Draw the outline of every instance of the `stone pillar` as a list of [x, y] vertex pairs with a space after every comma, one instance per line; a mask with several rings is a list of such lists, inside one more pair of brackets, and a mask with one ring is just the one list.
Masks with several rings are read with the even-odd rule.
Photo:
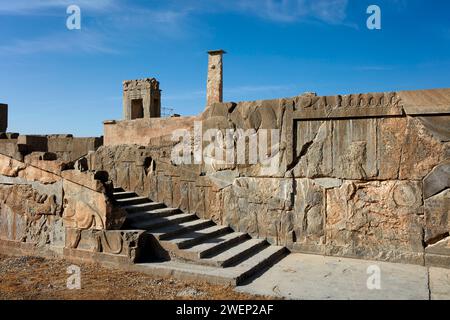
[[8, 121], [8, 105], [6, 104], [1, 104], [0, 102], [0, 133], [5, 132], [7, 131]]
[[223, 101], [223, 64], [222, 60], [223, 56], [226, 52], [222, 50], [215, 50], [213, 51], [208, 51], [209, 56], [208, 61], [208, 67], [207, 90], [207, 107], [214, 103]]

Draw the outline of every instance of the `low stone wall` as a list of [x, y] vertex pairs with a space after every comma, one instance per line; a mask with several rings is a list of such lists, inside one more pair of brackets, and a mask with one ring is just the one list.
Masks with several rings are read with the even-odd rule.
[[94, 234], [101, 233], [110, 247], [101, 247], [95, 252], [110, 253], [107, 248], [117, 248], [120, 244], [121, 250], [117, 254], [132, 259], [136, 256], [134, 244], [136, 236], [124, 234], [123, 239], [130, 238], [128, 242], [118, 242], [115, 231], [121, 228], [126, 216], [125, 211], [116, 207], [111, 199], [112, 185], [107, 179], [105, 173], [87, 171], [83, 172], [73, 169], [73, 163], [69, 163], [58, 160], [53, 161], [41, 160], [46, 158], [45, 154], [39, 153], [30, 153], [23, 162], [0, 154], [0, 241], [11, 243], [4, 247], [16, 246], [18, 250], [36, 248], [36, 252], [50, 250], [63, 255], [63, 248], [85, 250], [82, 243], [86, 243], [87, 234]]
[[[225, 135], [227, 129], [255, 130], [245, 142], [246, 149], [250, 148], [250, 137], [259, 135], [264, 130], [278, 130], [280, 140], [268, 142], [268, 150], [276, 150], [270, 157], [277, 160], [277, 165], [247, 164], [224, 164], [219, 161], [203, 162], [199, 164], [174, 164], [171, 157], [177, 142], [171, 141], [168, 129], [158, 138], [154, 128], [149, 128], [152, 139], [146, 136], [145, 122], [123, 122], [121, 131], [126, 140], [116, 139], [105, 124], [105, 141], [111, 141], [89, 156], [90, 164], [94, 169], [108, 171], [114, 184], [137, 193], [230, 226], [237, 231], [247, 232], [256, 237], [266, 238], [273, 243], [285, 245], [293, 251], [389, 261], [450, 266], [449, 220], [450, 204], [450, 89], [322, 97], [310, 94], [284, 99], [212, 105], [201, 116], [190, 120], [201, 120], [201, 130], [203, 134], [210, 129], [218, 129]], [[185, 143], [194, 153], [197, 147], [207, 148], [207, 141], [198, 142], [194, 138]], [[170, 119], [165, 119], [163, 127], [170, 128]], [[186, 124], [182, 128], [195, 126]]]
[[103, 137], [88, 137], [84, 138], [60, 135], [49, 135], [47, 145], [48, 147], [47, 152], [55, 153], [60, 160], [67, 161], [74, 161], [80, 158], [88, 153], [88, 152], [97, 150], [103, 143]]
[[108, 146], [126, 144], [133, 144], [146, 145], [150, 144], [152, 139], [159, 138], [166, 135], [171, 135], [174, 130], [181, 129], [190, 129], [197, 117], [172, 117], [170, 118], [150, 118], [119, 121], [113, 120], [104, 122], [104, 144]]
[[86, 155], [88, 152], [97, 150], [103, 143], [103, 138], [99, 137], [78, 138], [71, 135], [31, 135], [5, 134], [0, 137], [0, 154], [6, 155], [12, 157], [17, 160], [22, 161], [25, 156], [33, 152], [42, 152], [53, 153], [57, 159], [64, 161], [74, 161]]

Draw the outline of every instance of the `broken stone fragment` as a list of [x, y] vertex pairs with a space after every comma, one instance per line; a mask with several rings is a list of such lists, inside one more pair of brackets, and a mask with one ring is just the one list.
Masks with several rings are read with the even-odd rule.
[[425, 200], [424, 206], [425, 210], [425, 236], [424, 241], [429, 244], [434, 243], [449, 235], [450, 229], [450, 221], [449, 217], [450, 209], [450, 188], [429, 198]]
[[424, 178], [423, 182], [424, 198], [426, 199], [442, 191], [447, 188], [450, 188], [450, 160], [449, 160], [442, 163], [437, 166]]

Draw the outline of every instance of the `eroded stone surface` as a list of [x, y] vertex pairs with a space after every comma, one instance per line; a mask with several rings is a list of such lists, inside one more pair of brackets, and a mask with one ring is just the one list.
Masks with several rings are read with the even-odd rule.
[[424, 209], [425, 207], [425, 242], [429, 243], [433, 243], [440, 240], [449, 234], [450, 230], [450, 223], [449, 219], [450, 207], [450, 189], [448, 189], [432, 197], [425, 200]]
[[67, 248], [114, 255], [124, 256], [128, 258], [130, 262], [136, 262], [140, 254], [139, 249], [142, 248], [143, 237], [144, 231], [132, 231], [92, 230], [82, 230], [74, 228], [66, 228], [66, 240], [65, 247]]
[[[25, 164], [0, 157], [1, 183], [19, 183], [53, 185], [62, 179], [65, 193], [64, 216], [67, 226], [82, 229], [112, 229], [121, 226], [122, 215], [112, 212], [104, 180], [99, 180], [89, 170], [106, 171], [114, 185], [166, 204], [214, 221], [298, 251], [383, 260], [424, 263], [424, 251], [437, 256], [437, 243], [448, 235], [446, 165], [449, 159], [449, 145], [445, 138], [445, 121], [431, 121], [414, 99], [415, 93], [379, 93], [325, 97], [309, 94], [283, 99], [234, 103], [211, 103], [200, 116], [174, 119], [148, 119], [105, 123], [106, 145], [69, 167], [59, 165], [42, 154], [38, 157], [27, 157]], [[177, 141], [171, 140], [173, 129], [189, 130], [190, 136], [182, 145], [192, 151], [196, 148], [206, 148], [209, 142], [193, 136], [194, 123], [201, 120], [201, 134], [216, 128], [222, 135], [232, 130], [233, 138], [231, 145], [245, 146], [245, 163], [222, 163], [216, 160], [190, 164], [176, 164], [171, 156]], [[271, 139], [262, 155], [277, 160], [276, 165], [266, 166], [261, 163], [249, 163], [249, 151], [259, 147], [251, 144], [251, 139], [259, 137], [266, 130], [277, 130], [279, 141]], [[434, 102], [440, 94], [448, 96], [448, 90], [424, 93]], [[427, 110], [428, 114], [447, 107], [443, 104]], [[248, 136], [243, 144], [239, 142], [242, 132]], [[92, 248], [93, 241], [88, 240], [85, 248]], [[237, 149], [231, 152], [237, 158]]]
[[383, 260], [412, 261], [418, 262], [420, 255], [423, 251], [422, 240], [423, 211], [421, 197], [421, 188], [419, 183], [406, 181], [387, 181], [385, 182], [371, 182], [363, 183], [345, 182], [340, 189], [327, 190], [327, 206], [326, 229], [327, 247], [330, 253], [357, 256], [364, 255]]
[[450, 160], [445, 161], [437, 166], [425, 177], [423, 181], [424, 186], [424, 198], [426, 199], [450, 187]]

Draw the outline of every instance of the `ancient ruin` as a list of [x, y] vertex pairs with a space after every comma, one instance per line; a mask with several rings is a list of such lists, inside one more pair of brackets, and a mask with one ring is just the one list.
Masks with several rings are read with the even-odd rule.
[[127, 120], [146, 118], [156, 118], [161, 116], [161, 91], [159, 88], [159, 82], [154, 78], [148, 78], [146, 79], [123, 81], [123, 110], [124, 118]]
[[[450, 268], [450, 89], [443, 89], [323, 96], [310, 92], [288, 98], [242, 102], [222, 102], [222, 50], [209, 52], [206, 110], [197, 116], [161, 118], [161, 93], [157, 79], [124, 81], [123, 103], [124, 119], [104, 121], [104, 138], [77, 138], [70, 136], [30, 136], [6, 133], [0, 138], [0, 250], [7, 253], [63, 256], [71, 260], [97, 261], [125, 268], [161, 274], [184, 274], [219, 282], [238, 284], [292, 252], [299, 252]], [[211, 142], [219, 143], [208, 162], [196, 157], [196, 153], [210, 151]], [[6, 131], [6, 105], [0, 105], [0, 131]], [[189, 150], [180, 163], [174, 160], [182, 150]], [[269, 161], [249, 161], [253, 153]]]
[[207, 90], [207, 105], [209, 106], [215, 103], [223, 101], [223, 56], [226, 52], [223, 50], [214, 50], [208, 52], [209, 57], [208, 60]]

